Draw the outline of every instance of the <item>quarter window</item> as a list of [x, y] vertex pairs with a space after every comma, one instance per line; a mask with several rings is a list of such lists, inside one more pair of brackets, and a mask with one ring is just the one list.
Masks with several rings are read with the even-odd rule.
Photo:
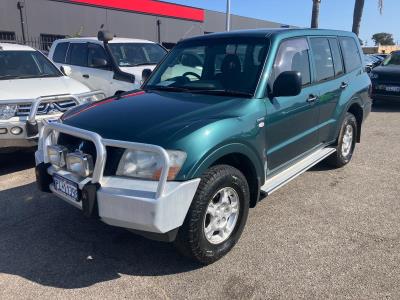
[[274, 81], [282, 72], [289, 71], [297, 71], [301, 73], [302, 77], [302, 82], [303, 86], [307, 85], [311, 83], [310, 67], [309, 58], [309, 47], [307, 41], [303, 37], [298, 39], [293, 39], [285, 41], [280, 45], [278, 53], [274, 64], [273, 73], [271, 77]]
[[88, 51], [86, 43], [71, 43], [69, 53], [69, 60], [71, 65], [74, 65], [86, 67], [87, 65], [87, 55]]
[[338, 43], [336, 39], [332, 38], [333, 39], [329, 39], [330, 46], [332, 54], [333, 60], [334, 65], [335, 75], [338, 76], [344, 73], [343, 64], [342, 58], [340, 50]]
[[346, 71], [346, 72], [350, 72], [360, 67], [361, 67], [361, 60], [360, 55], [357, 44], [356, 43], [354, 39], [349, 37], [344, 37], [340, 38], [340, 44], [342, 48], [343, 55]]
[[316, 77], [316, 82], [324, 81], [334, 77], [335, 74], [334, 69], [333, 60], [331, 52], [329, 43], [327, 38], [313, 38], [309, 41], [311, 42], [311, 47], [313, 54], [313, 58], [315, 63]]
[[65, 63], [66, 54], [69, 44], [70, 43], [64, 42], [57, 44], [53, 56], [53, 61], [56, 62], [61, 63]]

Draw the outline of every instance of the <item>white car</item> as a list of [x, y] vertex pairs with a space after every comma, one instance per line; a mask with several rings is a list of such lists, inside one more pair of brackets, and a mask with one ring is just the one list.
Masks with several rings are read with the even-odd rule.
[[103, 90], [107, 96], [112, 96], [124, 92], [139, 88], [142, 82], [142, 76], [145, 69], [148, 72], [152, 71], [168, 52], [161, 46], [153, 42], [146, 40], [123, 38], [115, 38], [108, 32], [100, 31], [98, 37], [61, 39], [54, 42], [49, 52], [49, 58], [58, 66], [63, 69], [66, 74], [83, 83], [94, 90]]
[[12, 147], [30, 147], [36, 145], [38, 134], [43, 119], [56, 119], [69, 109], [85, 102], [97, 101], [106, 97], [102, 91], [91, 91], [88, 87], [77, 81], [66, 76], [40, 52], [28, 46], [4, 43], [0, 43], [0, 150]]

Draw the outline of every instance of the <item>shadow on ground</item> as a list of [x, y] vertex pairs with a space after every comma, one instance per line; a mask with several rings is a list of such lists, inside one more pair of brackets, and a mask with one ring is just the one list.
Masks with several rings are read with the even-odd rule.
[[0, 153], [0, 176], [15, 172], [20, 171], [31, 168], [35, 166], [34, 149], [29, 149], [27, 150], [16, 150], [12, 152], [8, 153]]
[[84, 218], [80, 211], [51, 195], [38, 192], [34, 183], [0, 192], [0, 273], [13, 274], [43, 285], [69, 289], [85, 287], [101, 282], [118, 278], [120, 273], [124, 274], [146, 276], [158, 276], [189, 271], [201, 267], [179, 255], [171, 244], [147, 240], [123, 229], [105, 225], [101, 221]]

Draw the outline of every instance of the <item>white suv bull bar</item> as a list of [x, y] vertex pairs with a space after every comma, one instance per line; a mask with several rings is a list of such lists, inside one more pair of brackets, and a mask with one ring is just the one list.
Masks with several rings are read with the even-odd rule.
[[[68, 171], [51, 166], [45, 171], [52, 176], [56, 174], [76, 183], [81, 191], [87, 183], [99, 185], [96, 194], [96, 198], [98, 209], [98, 214], [102, 221], [108, 224], [140, 231], [156, 233], [167, 233], [182, 225], [201, 179], [194, 179], [182, 182], [168, 181], [168, 176], [170, 161], [167, 151], [161, 146], [101, 138], [100, 134], [56, 122], [45, 122], [40, 132], [39, 149], [36, 155], [36, 165], [43, 163], [48, 166], [50, 162], [47, 152], [47, 146], [56, 144], [56, 136], [61, 133], [92, 142], [96, 149], [96, 159], [91, 177], [84, 178], [74, 175]], [[107, 158], [107, 146], [133, 150], [154, 152], [160, 155], [162, 162], [162, 169], [159, 181], [143, 180], [119, 176], [103, 176]], [[55, 190], [53, 183], [50, 183], [49, 189], [58, 196], [76, 207], [82, 209], [82, 201], [76, 201], [64, 196]]]

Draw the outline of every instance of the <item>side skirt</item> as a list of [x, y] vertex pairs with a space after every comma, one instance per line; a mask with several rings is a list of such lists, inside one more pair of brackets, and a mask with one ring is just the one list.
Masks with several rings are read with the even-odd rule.
[[306, 171], [335, 152], [337, 149], [330, 147], [319, 149], [312, 153], [293, 165], [279, 173], [270, 178], [266, 180], [265, 184], [260, 189], [268, 195], [272, 193]]

